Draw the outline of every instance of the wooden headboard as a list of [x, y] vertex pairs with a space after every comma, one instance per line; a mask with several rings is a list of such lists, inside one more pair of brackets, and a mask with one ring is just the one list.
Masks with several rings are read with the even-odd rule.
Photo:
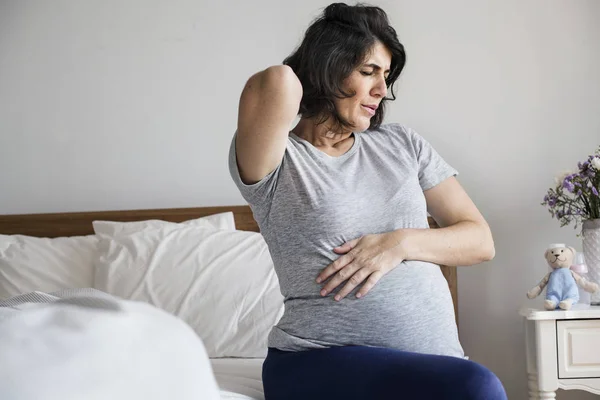
[[[97, 220], [120, 221], [124, 222], [157, 219], [173, 222], [180, 222], [218, 213], [230, 211], [234, 213], [236, 228], [240, 230], [259, 232], [259, 228], [253, 217], [251, 210], [248, 206], [222, 206], [216, 207], [181, 208], [114, 211], [80, 212], [41, 214], [7, 215], [0, 215], [0, 234], [18, 234], [39, 237], [79, 236], [93, 234], [92, 221]], [[456, 267], [441, 266], [442, 273], [448, 282], [453, 301], [456, 317], [458, 323], [458, 308], [457, 275]], [[434, 228], [438, 227], [433, 219], [429, 218], [430, 227]]]

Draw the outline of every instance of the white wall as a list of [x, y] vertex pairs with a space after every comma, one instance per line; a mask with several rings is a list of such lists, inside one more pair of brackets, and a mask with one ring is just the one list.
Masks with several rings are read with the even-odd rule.
[[[244, 204], [228, 175], [226, 154], [236, 124], [238, 96], [245, 81], [255, 71], [282, 61], [296, 46], [309, 22], [328, 2], [313, 0], [295, 1], [257, 0], [253, 2], [177, 1], [133, 1], [0, 1], [0, 214]], [[570, 168], [600, 144], [600, 2], [593, 0], [416, 1], [373, 1], [386, 9], [407, 50], [408, 62], [387, 120], [403, 122], [419, 130], [460, 173], [460, 179], [491, 224], [498, 254], [491, 263], [459, 271], [460, 332], [467, 354], [499, 374], [512, 399], [526, 399], [522, 325], [516, 310], [525, 302], [525, 292], [541, 278], [547, 269], [542, 253], [547, 243], [562, 241], [581, 247], [572, 228], [560, 228], [539, 203], [555, 174]], [[558, 394], [561, 399], [592, 399], [592, 395], [568, 392]]]

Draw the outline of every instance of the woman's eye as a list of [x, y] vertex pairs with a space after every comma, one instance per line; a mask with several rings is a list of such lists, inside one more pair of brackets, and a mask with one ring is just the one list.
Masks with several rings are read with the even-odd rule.
[[371, 72], [361, 71], [361, 74], [366, 76], [370, 76], [374, 73]]

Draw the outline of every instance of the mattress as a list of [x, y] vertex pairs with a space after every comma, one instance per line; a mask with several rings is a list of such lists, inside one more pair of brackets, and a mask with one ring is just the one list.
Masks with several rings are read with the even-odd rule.
[[214, 374], [220, 389], [221, 400], [264, 400], [264, 395], [262, 381], [262, 365], [265, 359], [259, 358], [214, 358], [210, 360]]

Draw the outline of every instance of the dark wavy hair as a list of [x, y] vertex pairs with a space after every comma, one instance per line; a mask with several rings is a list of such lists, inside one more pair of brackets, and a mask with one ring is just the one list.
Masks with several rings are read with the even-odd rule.
[[363, 63], [378, 40], [392, 53], [390, 70], [386, 83], [392, 98], [383, 98], [371, 121], [370, 128], [378, 128], [384, 119], [385, 101], [396, 99], [393, 89], [393, 85], [400, 75], [406, 60], [404, 46], [399, 42], [395, 29], [390, 25], [386, 12], [379, 7], [360, 4], [350, 6], [344, 3], [333, 3], [325, 8], [324, 12], [308, 28], [302, 42], [295, 52], [286, 58], [282, 63], [291, 67], [298, 77], [303, 87], [303, 95], [300, 105], [299, 114], [306, 118], [319, 117], [319, 124], [325, 122], [331, 115], [339, 128], [353, 129], [353, 125], [339, 114], [334, 103], [334, 99], [352, 97], [356, 93], [348, 93], [343, 90], [343, 81], [358, 67]]

